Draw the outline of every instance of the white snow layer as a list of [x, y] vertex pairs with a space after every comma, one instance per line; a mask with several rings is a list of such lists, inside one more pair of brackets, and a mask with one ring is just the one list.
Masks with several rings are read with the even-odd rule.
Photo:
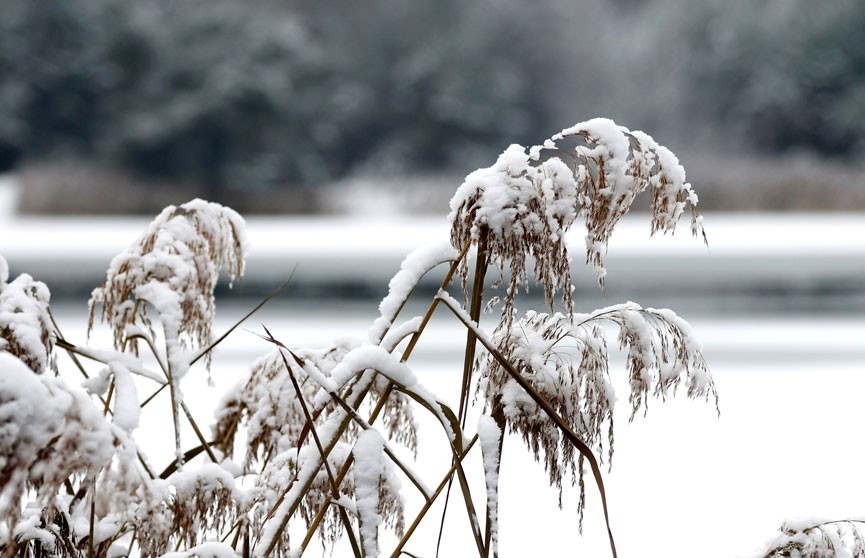
[[[60, 484], [71, 474], [88, 470], [97, 470], [106, 465], [114, 453], [114, 438], [107, 423], [85, 393], [67, 385], [59, 378], [35, 374], [16, 357], [0, 351], [0, 470], [10, 478], [0, 489], [0, 517], [7, 517], [18, 503], [17, 497], [26, 486], [33, 483], [46, 488], [38, 495], [47, 502], [52, 501]], [[46, 448], [54, 448], [53, 452], [45, 452]]]
[[360, 432], [353, 451], [355, 460], [354, 469], [355, 491], [355, 500], [360, 526], [360, 534], [365, 556], [374, 557], [379, 555], [378, 540], [378, 529], [382, 522], [382, 518], [378, 512], [379, 498], [379, 487], [384, 471], [384, 456], [383, 452], [384, 440], [375, 428]]
[[379, 304], [380, 316], [369, 330], [369, 340], [374, 343], [379, 343], [382, 339], [398, 313], [421, 278], [430, 270], [442, 263], [456, 259], [458, 255], [447, 240], [427, 244], [420, 247], [411, 252], [401, 263], [400, 270], [390, 281], [388, 294]]
[[500, 459], [499, 448], [502, 432], [493, 418], [487, 415], [480, 415], [478, 422], [477, 432], [481, 447], [486, 486], [487, 505], [489, 510], [489, 515], [491, 539], [491, 556], [497, 556], [498, 538], [498, 484], [499, 476], [498, 472]]
[[52, 343], [52, 328], [48, 307], [50, 299], [50, 291], [44, 283], [35, 280], [24, 272], [12, 281], [8, 282], [9, 271], [7, 261], [0, 254], [0, 351], [11, 351], [35, 372], [41, 374], [51, 366], [50, 352]]

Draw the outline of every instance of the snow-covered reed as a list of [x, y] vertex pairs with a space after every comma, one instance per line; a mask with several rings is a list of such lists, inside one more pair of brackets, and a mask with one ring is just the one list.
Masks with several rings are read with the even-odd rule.
[[[457, 483], [468, 516], [467, 527], [480, 558], [498, 555], [498, 469], [513, 449], [505, 448], [509, 433], [519, 434], [546, 469], [551, 485], [579, 484], [584, 499], [583, 467], [589, 466], [609, 518], [599, 460], [612, 459], [614, 394], [603, 322], [619, 327], [618, 345], [626, 352], [632, 414], [645, 408], [648, 397], [666, 398], [682, 383], [691, 398], [716, 396], [700, 346], [685, 322], [670, 310], [645, 309], [632, 302], [578, 314], [572, 297], [570, 252], [564, 234], [579, 219], [586, 227], [586, 261], [604, 287], [603, 255], [613, 230], [641, 191], [651, 191], [651, 232], [672, 232], [684, 210], [690, 210], [694, 235], [702, 232], [694, 195], [675, 156], [642, 132], [633, 132], [601, 118], [570, 127], [536, 147], [509, 146], [493, 166], [470, 174], [451, 200], [451, 238], [410, 253], [392, 281], [367, 340], [340, 340], [321, 350], [287, 346], [266, 331], [262, 338], [274, 348], [229, 389], [218, 406], [209, 438], [183, 400], [183, 380], [198, 360], [209, 362], [213, 341], [214, 287], [223, 268], [232, 281], [242, 276], [247, 249], [242, 218], [230, 209], [199, 199], [161, 212], [138, 240], [110, 263], [104, 283], [92, 292], [89, 329], [99, 317], [112, 331], [114, 349], [94, 349], [66, 340], [50, 321], [48, 287], [24, 275], [9, 283], [6, 261], [0, 260], [0, 513], [8, 519], [0, 534], [0, 546], [10, 554], [33, 556], [300, 556], [316, 537], [328, 546], [345, 536], [355, 556], [374, 557], [384, 551], [379, 531], [390, 528], [399, 539], [392, 555], [399, 555], [439, 496]], [[464, 376], [457, 405], [441, 399], [425, 387], [408, 362], [432, 315], [444, 304], [465, 326]], [[151, 426], [140, 419], [140, 411], [167, 390], [174, 424], [174, 458], [159, 470], [136, 444], [136, 431]], [[438, 425], [453, 466], [429, 484], [416, 473], [417, 413], [428, 413]], [[424, 316], [400, 316], [419, 281], [445, 264], [449, 266]], [[483, 281], [488, 266], [498, 269], [507, 285], [496, 328], [489, 334], [479, 324], [481, 307], [497, 301]], [[517, 314], [516, 297], [533, 279], [541, 284], [550, 304], [560, 294], [564, 312]], [[484, 478], [486, 517], [480, 515], [467, 478]], [[47, 374], [58, 349], [70, 354], [72, 365], [57, 377]], [[483, 470], [473, 474], [463, 461], [476, 445], [481, 447]], [[424, 503], [419, 510], [407, 510], [402, 490], [417, 491]], [[447, 292], [456, 274], [461, 276], [465, 305]], [[483, 410], [475, 433], [465, 424], [470, 406]], [[192, 444], [179, 436], [184, 418], [197, 436]], [[301, 540], [289, 536], [300, 528], [307, 532]], [[149, 397], [138, 396], [145, 385], [153, 387]]]

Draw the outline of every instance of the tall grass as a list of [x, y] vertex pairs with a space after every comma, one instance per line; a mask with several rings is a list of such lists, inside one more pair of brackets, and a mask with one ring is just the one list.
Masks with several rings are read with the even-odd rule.
[[[0, 279], [0, 505], [6, 520], [0, 538], [5, 554], [21, 556], [300, 556], [315, 539], [330, 547], [344, 537], [355, 557], [403, 554], [414, 533], [443, 495], [463, 508], [472, 543], [463, 552], [485, 558], [508, 552], [498, 547], [498, 470], [520, 437], [558, 490], [578, 484], [583, 515], [587, 468], [600, 495], [612, 554], [616, 553], [600, 462], [613, 459], [615, 405], [605, 324], [618, 328], [617, 341], [626, 354], [632, 417], [652, 397], [667, 398], [682, 384], [688, 396], [718, 400], [699, 344], [685, 321], [671, 311], [645, 308], [630, 302], [579, 314], [571, 294], [571, 248], [565, 240], [569, 229], [581, 220], [586, 231], [585, 258], [603, 289], [605, 244], [639, 193], [649, 191], [652, 213], [649, 232], [672, 232], [684, 211], [690, 212], [692, 233], [703, 235], [696, 198], [676, 157], [649, 137], [600, 118], [569, 128], [536, 147], [510, 146], [491, 167], [470, 174], [451, 200], [451, 237], [410, 253], [393, 279], [366, 342], [340, 341], [318, 350], [288, 346], [265, 330], [261, 338], [273, 351], [252, 364], [244, 379], [222, 399], [208, 434], [184, 401], [183, 381], [199, 361], [208, 367], [212, 349], [222, 340], [213, 333], [213, 290], [221, 267], [234, 279], [242, 275], [247, 249], [242, 218], [229, 208], [198, 200], [164, 210], [137, 241], [111, 262], [104, 283], [93, 291], [89, 328], [99, 319], [113, 331], [114, 348], [93, 348], [66, 338], [51, 317], [47, 287], [24, 275], [8, 283], [8, 270]], [[445, 402], [429, 391], [408, 364], [434, 312], [450, 312], [466, 331], [459, 399]], [[167, 397], [173, 425], [171, 461], [155, 466], [135, 443], [142, 408]], [[430, 414], [448, 445], [451, 465], [436, 478], [421, 478], [407, 453], [417, 452], [416, 413]], [[402, 313], [420, 281], [429, 274], [441, 279], [441, 287], [422, 316], [406, 317]], [[534, 282], [543, 288], [551, 312], [517, 313], [517, 297]], [[478, 325], [485, 306], [499, 315], [493, 332]], [[71, 365], [52, 375], [50, 363], [58, 351], [68, 354]], [[401, 486], [420, 495], [420, 509], [407, 510]], [[469, 470], [464, 460], [472, 452], [481, 452], [482, 470]], [[396, 533], [395, 548], [382, 548], [381, 528]], [[472, 492], [470, 479], [480, 477], [487, 485], [482, 499]], [[492, 272], [504, 288], [499, 297], [484, 279]], [[195, 438], [183, 439], [183, 423], [190, 425]], [[307, 533], [300, 539], [290, 537], [300, 524]], [[482, 415], [477, 425], [468, 424], [468, 415]]]

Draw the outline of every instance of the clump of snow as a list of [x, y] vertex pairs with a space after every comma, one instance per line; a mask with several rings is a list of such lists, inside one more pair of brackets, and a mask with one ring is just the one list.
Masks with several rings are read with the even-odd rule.
[[125, 431], [131, 433], [138, 428], [141, 409], [137, 390], [130, 371], [121, 361], [114, 360], [109, 363], [108, 369], [113, 377], [115, 384], [116, 400], [113, 415], [113, 422]]
[[376, 345], [362, 345], [349, 352], [331, 372], [331, 377], [326, 379], [321, 385], [327, 392], [318, 395], [316, 403], [322, 403], [331, 393], [335, 393], [350, 380], [367, 370], [373, 370], [399, 386], [401, 390], [412, 394], [422, 402], [434, 414], [444, 428], [451, 442], [456, 441], [456, 434], [451, 423], [442, 409], [437, 398], [422, 385], [412, 370], [394, 354], [390, 353], [380, 346]]
[[491, 541], [490, 556], [498, 556], [498, 488], [500, 457], [500, 444], [503, 433], [493, 418], [487, 415], [480, 415], [477, 432], [481, 448], [485, 476], [487, 503], [489, 514]]
[[418, 332], [423, 321], [423, 316], [416, 316], [396, 326], [392, 326], [379, 344], [389, 352], [395, 350], [401, 341], [407, 337]]
[[846, 520], [834, 521], [812, 518], [785, 521], [776, 537], [759, 556], [763, 558], [810, 557], [856, 557], [865, 556], [865, 520]]
[[87, 396], [79, 390], [69, 387], [59, 378], [36, 374], [11, 354], [0, 352], [0, 517], [15, 518], [19, 498], [28, 487], [36, 488], [38, 501], [46, 505], [52, 504], [62, 483], [73, 474], [99, 470], [108, 463], [114, 454], [115, 438], [108, 424]]
[[424, 275], [439, 264], [457, 259], [458, 254], [447, 241], [433, 243], [417, 248], [406, 257], [401, 264], [399, 272], [389, 281], [389, 293], [381, 302], [379, 306], [380, 316], [369, 330], [369, 337], [371, 342], [376, 343], [380, 342], [407, 300], [412, 291]]
[[55, 366], [51, 354], [53, 346], [53, 329], [49, 312], [50, 292], [46, 285], [25, 273], [20, 275], [11, 282], [7, 282], [9, 275], [8, 264], [0, 254], [0, 350], [13, 354], [30, 367], [33, 372], [40, 374]]
[[383, 439], [375, 429], [369, 429], [360, 433], [353, 448], [354, 462], [355, 500], [360, 526], [360, 534], [365, 556], [379, 556], [378, 539], [378, 529], [383, 520], [378, 512], [379, 502], [379, 487], [384, 471]]

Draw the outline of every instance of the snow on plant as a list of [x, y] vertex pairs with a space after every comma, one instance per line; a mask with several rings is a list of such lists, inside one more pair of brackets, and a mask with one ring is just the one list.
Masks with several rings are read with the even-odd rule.
[[811, 519], [811, 520], [788, 521], [783, 524], [778, 535], [759, 556], [763, 558], [833, 558], [838, 557], [865, 558], [865, 521], [855, 520], [828, 521]]
[[[528, 312], [507, 331], [498, 331], [492, 340], [502, 354], [590, 447], [596, 448], [601, 457], [606, 443], [608, 460], [612, 461], [614, 433], [613, 412], [616, 396], [609, 374], [609, 357], [603, 322], [619, 326], [618, 342], [628, 355], [627, 362], [631, 391], [629, 399], [633, 417], [641, 407], [645, 408], [649, 395], [665, 397], [683, 381], [687, 382], [687, 395], [693, 397], [717, 397], [713, 383], [697, 342], [684, 321], [669, 310], [644, 309], [633, 302], [595, 310], [590, 314], [565, 315]], [[478, 388], [490, 409], [500, 408], [510, 430], [520, 435], [538, 460], [543, 459], [551, 484], [559, 489], [560, 507], [564, 478], [579, 479], [581, 516], [585, 498], [583, 474], [584, 456], [576, 451], [551, 424], [547, 415], [510, 375], [495, 357], [489, 356], [480, 366]]]
[[[235, 435], [240, 427], [245, 427], [247, 439], [244, 466], [249, 469], [257, 462], [267, 461], [267, 457], [297, 447], [304, 429], [305, 419], [298, 396], [286, 371], [286, 363], [291, 367], [308, 402], [314, 403], [321, 387], [307, 375], [307, 370], [314, 370], [323, 377], [330, 377], [331, 372], [347, 353], [361, 344], [357, 340], [343, 339], [322, 350], [302, 349], [294, 350], [292, 358], [285, 359], [277, 349], [255, 362], [247, 377], [241, 380], [236, 388], [228, 393], [216, 412], [217, 422], [214, 428], [215, 438], [220, 441], [222, 451], [229, 455], [233, 450]], [[384, 402], [383, 422], [389, 438], [405, 445], [416, 452], [417, 442], [416, 426], [406, 395], [394, 394]], [[314, 414], [323, 417], [333, 411], [335, 403], [326, 398], [322, 405], [311, 409]], [[371, 388], [370, 405], [374, 405], [386, 384], [381, 378]]]
[[[469, 174], [450, 202], [451, 241], [456, 250], [470, 242], [483, 247], [492, 263], [510, 274], [502, 315], [505, 323], [510, 324], [517, 289], [528, 282], [526, 265], [530, 257], [535, 258], [534, 275], [543, 286], [548, 303], [560, 290], [566, 310], [573, 313], [569, 255], [565, 234], [579, 217], [586, 226], [586, 263], [592, 267], [602, 288], [605, 281], [604, 254], [615, 225], [630, 208], [637, 194], [650, 188], [652, 203], [651, 232], [672, 232], [686, 207], [691, 210], [693, 235], [702, 234], [702, 220], [696, 211], [697, 197], [685, 179], [685, 172], [673, 154], [644, 133], [631, 131], [607, 119], [597, 118], [564, 130], [542, 144], [526, 149], [518, 145], [511, 145], [492, 166]], [[576, 139], [583, 141], [571, 150], [559, 145]], [[466, 259], [461, 266], [464, 286], [469, 267]]]
[[491, 555], [497, 555], [498, 551], [498, 488], [500, 461], [500, 452], [503, 433], [493, 418], [487, 415], [480, 415], [477, 430], [481, 446], [487, 499], [487, 506], [489, 510], [489, 529], [491, 536], [489, 551]]
[[[171, 393], [177, 458], [182, 461], [179, 425], [179, 411], [182, 401], [180, 382], [189, 368], [191, 348], [202, 350], [211, 343], [211, 328], [214, 317], [214, 290], [221, 268], [227, 268], [230, 282], [243, 274], [247, 249], [244, 221], [236, 212], [220, 205], [197, 199], [177, 207], [169, 206], [151, 222], [144, 234], [123, 253], [114, 258], [107, 272], [104, 284], [93, 291], [89, 305], [88, 333], [93, 327], [97, 304], [101, 304], [101, 319], [112, 327], [115, 348], [122, 350], [128, 345], [133, 353], [138, 354], [138, 340], [143, 338], [153, 345], [154, 329], [147, 310], [148, 305], [157, 311], [164, 338], [165, 354], [160, 363], [166, 375]], [[149, 336], [143, 333], [136, 321], [151, 331]], [[210, 365], [211, 352], [204, 354], [205, 362]]]
[[41, 509], [53, 509], [60, 490], [69, 477], [94, 475], [109, 463], [114, 453], [115, 438], [109, 426], [82, 390], [70, 387], [60, 379], [44, 375], [37, 375], [20, 360], [8, 353], [0, 352], [0, 516], [14, 526], [22, 499], [30, 489], [34, 491], [35, 501]]
[[[198, 200], [164, 210], [137, 241], [112, 261], [103, 284], [92, 292], [88, 328], [93, 328], [97, 312], [113, 331], [114, 352], [74, 346], [49, 326], [46, 292], [28, 278], [8, 284], [8, 268], [0, 258], [0, 296], [29, 297], [13, 321], [0, 314], [1, 366], [14, 371], [0, 378], [0, 504], [7, 506], [6, 550], [26, 554], [50, 534], [63, 534], [47, 555], [82, 554], [103, 557], [132, 554], [178, 556], [300, 556], [315, 537], [328, 546], [345, 536], [356, 558], [376, 556], [384, 550], [378, 535], [384, 525], [400, 538], [392, 554], [399, 556], [439, 496], [457, 482], [468, 513], [468, 527], [480, 558], [498, 555], [499, 468], [508, 431], [521, 435], [561, 492], [568, 478], [584, 492], [583, 465], [587, 461], [597, 482], [609, 525], [603, 481], [595, 452], [612, 456], [614, 394], [603, 322], [619, 327], [619, 343], [626, 352], [632, 414], [645, 407], [648, 396], [665, 397], [683, 383], [691, 397], [715, 395], [712, 380], [687, 324], [670, 311], [645, 309], [631, 302], [584, 314], [574, 313], [567, 232], [579, 218], [586, 222], [586, 260], [604, 286], [603, 253], [614, 227], [638, 193], [649, 188], [652, 196], [652, 232], [673, 230], [684, 209], [691, 209], [693, 233], [702, 231], [695, 198], [675, 157], [648, 136], [598, 118], [565, 130], [538, 147], [510, 146], [492, 167], [471, 173], [450, 202], [451, 238], [412, 251], [392, 280], [366, 341], [340, 340], [321, 350], [287, 346], [264, 331], [274, 350], [256, 362], [218, 404], [211, 439], [206, 439], [183, 401], [179, 382], [197, 360], [211, 358], [215, 284], [223, 267], [232, 281], [242, 274], [246, 249], [243, 220], [229, 208]], [[429, 391], [407, 362], [441, 302], [467, 327], [459, 405], [453, 407]], [[175, 457], [160, 473], [133, 442], [141, 409], [167, 386], [175, 428]], [[429, 486], [392, 442], [417, 450], [416, 411], [432, 415], [453, 465]], [[75, 359], [91, 397], [66, 387], [63, 379], [37, 375], [50, 359], [52, 335], [58, 348], [103, 366], [94, 375]], [[479, 327], [487, 265], [497, 267], [508, 284], [497, 329], [490, 336]], [[566, 312], [515, 314], [515, 300], [522, 286], [528, 287], [530, 262], [550, 304], [560, 292]], [[423, 316], [399, 317], [422, 278], [443, 263], [451, 265]], [[485, 526], [478, 515], [463, 461], [477, 444], [481, 446], [487, 512]], [[465, 425], [474, 384], [487, 409], [472, 436]], [[198, 445], [185, 449], [178, 433], [181, 409], [196, 433]], [[407, 529], [403, 482], [423, 501]], [[156, 392], [140, 403], [133, 375], [156, 382]], [[455, 274], [460, 274], [467, 304], [462, 305], [446, 292]], [[468, 290], [469, 248], [477, 245], [474, 285]], [[299, 522], [307, 528], [302, 541], [288, 537]], [[35, 397], [57, 402], [36, 407]], [[162, 376], [149, 371], [151, 361], [162, 370]], [[74, 495], [60, 498], [61, 484]], [[478, 341], [487, 355], [476, 356]], [[576, 148], [561, 147], [578, 139]]]
[[[590, 315], [575, 314], [572, 294], [571, 265], [566, 233], [579, 218], [585, 224], [585, 261], [593, 270], [602, 289], [605, 284], [604, 254], [615, 226], [630, 209], [637, 195], [648, 188], [651, 196], [651, 232], [673, 232], [685, 209], [690, 209], [692, 234], [702, 234], [702, 219], [696, 211], [697, 199], [676, 157], [645, 133], [632, 131], [600, 117], [571, 127], [535, 147], [510, 146], [492, 167], [471, 172], [450, 202], [451, 240], [454, 249], [477, 245], [473, 288], [468, 291], [469, 259], [462, 259], [459, 269], [469, 313], [459, 317], [470, 330], [467, 342], [460, 417], [464, 420], [468, 389], [476, 367], [487, 408], [500, 427], [519, 433], [539, 461], [542, 457], [552, 485], [561, 489], [568, 473], [580, 486], [580, 518], [584, 499], [583, 465], [590, 453], [561, 434], [566, 423], [586, 446], [603, 453], [605, 427], [608, 456], [612, 456], [614, 393], [609, 379], [607, 345], [598, 322], [611, 321], [620, 327], [619, 343], [627, 351], [633, 413], [645, 404], [647, 393], [664, 396], [686, 377], [690, 396], [708, 396], [715, 391], [699, 348], [685, 322], [668, 310], [645, 310], [632, 304], [600, 310]], [[496, 267], [507, 284], [501, 315], [486, 358], [474, 363], [475, 338], [488, 342], [477, 328], [484, 291], [484, 276], [488, 263]], [[534, 278], [541, 283], [549, 306], [559, 292], [566, 313], [552, 315], [531, 313], [518, 317], [513, 303], [521, 286], [529, 285], [528, 261], [534, 260]]]
[[176, 472], [166, 479], [175, 491], [169, 501], [170, 515], [173, 519], [171, 532], [182, 546], [194, 546], [199, 543], [202, 533], [218, 533], [227, 531], [245, 512], [245, 493], [236, 486], [234, 475], [226, 468], [214, 463], [208, 463], [195, 470], [186, 470]]
[[115, 347], [119, 349], [127, 342], [136, 353], [137, 337], [127, 337], [127, 327], [138, 322], [152, 330], [152, 325], [147, 312], [147, 304], [157, 311], [170, 353], [169, 358], [175, 357], [180, 349], [203, 348], [211, 342], [211, 327], [215, 313], [213, 293], [221, 268], [226, 267], [231, 282], [243, 274], [247, 249], [244, 221], [236, 212], [220, 205], [197, 199], [177, 207], [170, 206], [152, 221], [143, 235], [123, 253], [114, 258], [109, 268], [103, 285], [94, 290], [90, 302], [90, 315], [88, 328], [92, 330], [97, 304], [102, 304], [101, 319], [112, 326]]
[[[299, 349], [292, 352], [291, 358], [276, 350], [258, 360], [248, 374], [220, 405], [216, 412], [215, 439], [220, 441], [220, 450], [230, 456], [234, 450], [235, 436], [241, 428], [245, 429], [246, 445], [243, 469], [250, 472], [258, 470], [263, 480], [259, 485], [268, 488], [260, 493], [255, 524], [263, 521], [265, 513], [276, 503], [280, 487], [290, 483], [285, 476], [286, 471], [298, 474], [298, 449], [309, 436], [300, 398], [294, 387], [286, 367], [295, 375], [305, 401], [312, 406], [309, 410], [321, 420], [332, 415], [336, 404], [329, 398], [319, 398], [320, 405], [315, 405], [317, 395], [321, 394], [321, 386], [307, 374], [311, 371], [324, 378], [329, 378], [333, 369], [352, 350], [359, 346], [360, 342], [345, 339], [323, 350]], [[388, 437], [416, 452], [417, 440], [416, 426], [406, 395], [393, 393], [383, 404], [383, 424]], [[386, 525], [401, 535], [404, 521], [398, 478], [391, 472], [377, 489], [381, 492], [378, 500]], [[317, 512], [332, 498], [330, 483], [325, 471], [320, 471], [311, 484], [300, 507], [301, 516], [310, 526]], [[338, 511], [331, 507], [323, 522], [327, 540], [334, 543], [342, 532]], [[351, 444], [340, 443], [330, 452], [330, 466], [338, 468], [351, 451]], [[374, 405], [385, 388], [385, 382], [380, 377], [371, 387], [368, 405]], [[356, 484], [353, 475], [349, 475], [341, 486], [343, 496], [354, 497]], [[355, 426], [346, 434], [353, 439], [359, 430]]]
[[51, 355], [53, 343], [51, 318], [48, 311], [50, 298], [50, 293], [46, 285], [25, 273], [8, 283], [9, 273], [7, 261], [0, 254], [0, 351], [6, 351], [16, 356], [29, 366], [34, 373], [41, 374], [54, 366]]

